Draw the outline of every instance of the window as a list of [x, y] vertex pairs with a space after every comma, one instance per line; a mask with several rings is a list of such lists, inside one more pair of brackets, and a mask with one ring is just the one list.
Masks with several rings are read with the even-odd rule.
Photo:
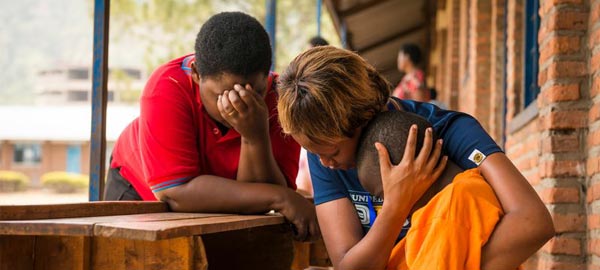
[[14, 147], [13, 159], [16, 164], [33, 165], [39, 164], [41, 161], [41, 145], [37, 144], [16, 144]]
[[135, 69], [127, 68], [122, 70], [131, 78], [137, 80], [141, 79], [141, 71], [137, 69]]
[[525, 75], [524, 82], [524, 105], [526, 107], [535, 100], [540, 91], [538, 84], [539, 58], [538, 33], [540, 20], [538, 12], [539, 10], [539, 0], [534, 0], [530, 1], [526, 1], [525, 12], [525, 30], [524, 71]]
[[72, 90], [67, 93], [67, 100], [70, 101], [88, 101], [88, 95], [89, 95], [88, 91], [84, 90]]
[[79, 68], [75, 69], [69, 69], [68, 72], [68, 77], [69, 79], [78, 80], [87, 80], [89, 76], [89, 72], [87, 68]]
[[81, 146], [79, 145], [69, 145], [67, 148], [66, 172], [79, 173], [81, 172]]

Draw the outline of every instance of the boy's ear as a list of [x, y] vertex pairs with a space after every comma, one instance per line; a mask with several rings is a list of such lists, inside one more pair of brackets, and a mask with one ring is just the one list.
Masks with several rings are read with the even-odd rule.
[[197, 84], [200, 84], [200, 76], [198, 72], [197, 71], [196, 66], [194, 61], [191, 65], [192, 73], [192, 77], [193, 81]]

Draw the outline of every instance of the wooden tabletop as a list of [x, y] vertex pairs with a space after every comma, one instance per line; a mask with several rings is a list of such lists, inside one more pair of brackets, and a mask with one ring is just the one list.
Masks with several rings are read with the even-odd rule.
[[263, 226], [281, 224], [285, 222], [284, 218], [279, 214], [261, 215], [246, 215], [163, 212], [167, 210], [162, 203], [120, 202], [102, 202], [98, 203], [91, 203], [56, 205], [18, 206], [0, 206], [0, 235], [44, 235], [67, 236], [99, 236], [103, 237], [153, 241], [178, 237], [223, 232]]

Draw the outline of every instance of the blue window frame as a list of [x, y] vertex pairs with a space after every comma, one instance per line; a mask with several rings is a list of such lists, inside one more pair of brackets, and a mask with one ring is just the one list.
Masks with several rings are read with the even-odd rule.
[[540, 19], [538, 14], [539, 8], [539, 0], [527, 0], [525, 10], [526, 17], [525, 24], [525, 45], [524, 66], [525, 70], [524, 87], [524, 105], [526, 107], [536, 99], [540, 91], [538, 84], [539, 58], [538, 29], [539, 30]]

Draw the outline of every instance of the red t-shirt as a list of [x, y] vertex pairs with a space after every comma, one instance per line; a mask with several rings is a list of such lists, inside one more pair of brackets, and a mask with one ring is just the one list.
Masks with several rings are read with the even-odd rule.
[[424, 101], [429, 101], [429, 92], [425, 85], [425, 80], [424, 75], [422, 71], [417, 69], [412, 72], [405, 74], [404, 76], [393, 92], [393, 95], [401, 99], [415, 99], [417, 92], [422, 91], [426, 100]]
[[[120, 174], [129, 181], [144, 200], [157, 200], [153, 193], [165, 189], [186, 183], [193, 178], [200, 175], [214, 175], [231, 179], [236, 179], [241, 145], [241, 135], [232, 128], [224, 136], [204, 108], [199, 93], [199, 87], [190, 77], [190, 64], [194, 58], [193, 54], [170, 61], [158, 68], [150, 77], [141, 96], [141, 114], [122, 132], [113, 149], [111, 168], [120, 168]], [[270, 137], [273, 154], [290, 187], [296, 189], [295, 180], [297, 174], [300, 146], [289, 136], [285, 136], [278, 122], [277, 111], [276, 74], [270, 74], [265, 99], [269, 112]]]

